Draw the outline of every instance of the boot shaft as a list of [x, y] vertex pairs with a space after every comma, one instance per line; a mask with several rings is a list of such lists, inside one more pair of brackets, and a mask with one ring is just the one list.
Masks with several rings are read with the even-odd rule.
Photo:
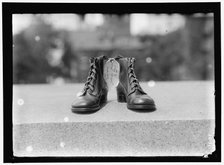
[[124, 90], [129, 91], [129, 83], [128, 74], [129, 58], [119, 58], [118, 61], [120, 65], [120, 70], [119, 81], [119, 85], [121, 85], [126, 89]]
[[[93, 68], [90, 68], [89, 75], [87, 79], [87, 85], [88, 87], [88, 83], [93, 85], [93, 90], [89, 89], [86, 90], [86, 92], [91, 93], [89, 94], [97, 96], [102, 92], [107, 92], [107, 86], [105, 81], [103, 77], [103, 71], [104, 65], [106, 61], [106, 57], [104, 56], [100, 56], [96, 58], [94, 57], [90, 59], [90, 65], [93, 65]], [[90, 82], [88, 82], [89, 77], [90, 79], [92, 78], [93, 80], [90, 80]], [[84, 88], [84, 92], [85, 94], [85, 89], [86, 87]], [[86, 84], [84, 85], [86, 86]]]
[[[120, 73], [119, 78], [120, 82], [119, 85], [123, 87], [128, 94], [131, 90], [131, 83], [130, 85], [131, 81], [130, 74], [129, 75], [131, 67], [132, 67], [133, 71], [134, 72], [134, 66], [135, 58], [127, 57], [122, 57], [118, 59], [118, 61], [120, 65]], [[135, 75], [135, 73], [132, 73], [133, 74]]]
[[119, 62], [120, 66], [120, 74], [119, 78], [120, 82], [118, 86], [118, 88], [123, 88], [124, 91], [125, 89], [126, 94], [129, 95], [135, 92], [137, 92], [139, 94], [145, 94], [145, 93], [142, 89], [137, 79], [134, 71], [135, 67], [135, 58], [129, 57], [127, 58], [123, 57], [119, 57], [117, 61]]
[[99, 79], [98, 77], [97, 82], [98, 93], [102, 88], [102, 92], [107, 92], [108, 90], [106, 82], [104, 79], [103, 74], [104, 76], [104, 66], [107, 60], [108, 59], [104, 56], [99, 56], [98, 58], [97, 56], [98, 70], [99, 74], [98, 72]]

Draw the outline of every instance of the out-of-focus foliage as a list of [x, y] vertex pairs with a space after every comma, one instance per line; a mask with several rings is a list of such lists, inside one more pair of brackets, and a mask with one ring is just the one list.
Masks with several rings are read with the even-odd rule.
[[[70, 44], [66, 39], [66, 35], [63, 34], [63, 32], [59, 32], [55, 30], [47, 23], [44, 20], [41, 16], [35, 16], [32, 23], [29, 28], [26, 29], [21, 32], [13, 37], [13, 83], [45, 83], [50, 81], [50, 79], [60, 76], [62, 76], [65, 78], [70, 77], [70, 61], [73, 55]], [[51, 64], [53, 60], [52, 59], [52, 52], [56, 52], [59, 45], [60, 47], [60, 41], [63, 48], [63, 55], [58, 65]]]
[[[125, 57], [136, 57], [135, 71], [137, 76], [140, 81], [156, 80], [160, 81], [167, 80], [206, 80], [213, 79], [214, 53], [214, 37], [213, 30], [214, 32], [213, 21], [208, 18], [197, 18], [189, 16], [186, 17], [186, 25], [182, 28], [170, 33], [166, 35], [149, 35], [139, 36], [134, 39], [126, 42], [135, 42], [135, 39], [138, 40], [141, 46], [138, 48], [122, 48], [118, 47], [103, 49], [92, 49], [80, 50], [74, 47], [76, 41], [81, 40], [92, 43], [90, 39], [80, 38], [78, 36], [74, 39], [71, 32], [67, 31], [57, 31], [50, 25], [39, 15], [34, 17], [33, 21], [30, 27], [17, 34], [13, 38], [13, 83], [51, 83], [56, 80], [58, 81], [75, 82], [84, 82], [86, 79], [89, 67], [89, 58], [98, 56], [103, 54], [109, 57], [113, 57], [119, 54], [123, 55]], [[103, 43], [107, 43], [108, 40], [113, 40], [114, 45], [121, 43], [126, 39], [118, 40], [113, 35], [111, 38], [102, 34], [106, 37], [100, 39]]]
[[[214, 78], [214, 49], [213, 26], [212, 22], [207, 20], [207, 18], [201, 18], [187, 17], [186, 25], [185, 28], [180, 29], [174, 32], [168, 34], [164, 36], [142, 36], [141, 39], [144, 42], [151, 42], [150, 48], [142, 52], [142, 56], [138, 60], [138, 66], [142, 66], [143, 69], [137, 69], [138, 74], [142, 80], [147, 80], [151, 79], [158, 80], [208, 80]], [[144, 61], [149, 55], [152, 60], [151, 64], [146, 64]]]
[[50, 73], [55, 71], [56, 68], [50, 66], [47, 60], [49, 50], [53, 45], [53, 41], [58, 34], [54, 31], [53, 31], [51, 26], [45, 23], [41, 17], [36, 17], [33, 21], [32, 25], [27, 29], [23, 31], [17, 35], [13, 38], [13, 70], [14, 82], [19, 83], [33, 83], [37, 82], [42, 83], [46, 82], [46, 78]]

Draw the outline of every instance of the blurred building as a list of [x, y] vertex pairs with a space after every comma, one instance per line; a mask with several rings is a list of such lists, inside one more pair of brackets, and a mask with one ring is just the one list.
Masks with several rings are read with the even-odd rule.
[[94, 30], [88, 29], [82, 29], [76, 30], [71, 32], [70, 39], [73, 44], [73, 48], [77, 51], [78, 50], [100, 50], [121, 49], [134, 49], [139, 48], [141, 47], [141, 43], [139, 41], [136, 37], [131, 36], [130, 31], [130, 16], [128, 15], [123, 15], [119, 16], [115, 15], [103, 15], [104, 19], [103, 23]]
[[131, 34], [134, 35], [165, 35], [179, 29], [180, 28], [184, 27], [186, 21], [184, 15], [178, 14], [131, 14]]
[[[101, 55], [105, 55], [109, 57], [120, 54], [126, 57], [136, 57], [136, 67], [135, 72], [140, 81], [159, 80], [159, 81], [168, 80], [208, 80], [214, 78], [214, 20], [212, 14], [197, 14], [191, 15], [169, 14], [139, 14], [119, 15], [97, 14], [87, 14], [83, 15], [73, 14], [52, 14], [28, 15], [13, 15], [13, 42], [14, 80], [19, 83], [28, 82], [38, 82], [42, 83], [47, 82], [51, 83], [58, 78], [67, 82], [84, 82], [88, 73], [89, 65], [89, 58]], [[22, 19], [28, 19], [22, 23]], [[37, 65], [42, 67], [36, 68]]]
[[[142, 45], [138, 38], [131, 35], [130, 30], [130, 15], [103, 15], [103, 20], [102, 24], [98, 26], [93, 30], [90, 28], [82, 28], [78, 30], [72, 31], [70, 32], [69, 39], [72, 44], [72, 48], [75, 53], [79, 56], [79, 60], [75, 59], [71, 61], [71, 73], [73, 76], [78, 74], [77, 73], [79, 69], [82, 72], [88, 68], [89, 64], [88, 60], [90, 56], [97, 56], [101, 54], [107, 55], [111, 55], [111, 53], [117, 50], [130, 50], [141, 49]], [[82, 79], [84, 80], [86, 75], [83, 75]], [[83, 24], [85, 24], [85, 19], [83, 19]]]
[[191, 16], [186, 16], [186, 25], [183, 31], [183, 38], [185, 42], [186, 47], [183, 47], [183, 52], [185, 52], [185, 58], [183, 65], [176, 71], [179, 71], [180, 79], [201, 79], [205, 80], [214, 78], [214, 19], [213, 14], [207, 14], [197, 13], [199, 14], [189, 15]]

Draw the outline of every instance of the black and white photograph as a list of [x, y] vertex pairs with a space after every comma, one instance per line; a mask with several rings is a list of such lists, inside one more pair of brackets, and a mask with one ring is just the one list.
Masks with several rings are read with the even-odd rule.
[[[42, 158], [46, 157], [63, 158], [125, 158], [180, 157], [190, 157], [216, 161], [220, 160], [220, 135], [218, 123], [221, 119], [221, 110], [216, 103], [219, 98], [216, 83], [217, 73], [214, 69], [222, 64], [215, 64], [221, 62], [220, 45], [220, 11], [214, 10], [220, 7], [220, 3], [179, 3], [184, 9], [179, 8], [178, 3], [172, 5], [168, 3], [161, 4], [145, 3], [148, 8], [143, 5], [130, 4], [125, 8], [125, 4], [103, 4], [101, 10], [93, 4], [78, 4], [84, 8], [82, 13], [75, 3], [67, 4], [62, 2], [67, 8], [60, 10], [60, 4], [56, 4], [4, 3], [2, 9], [13, 9], [9, 14], [11, 19], [3, 18], [3, 31], [8, 31], [3, 36], [4, 42], [11, 32], [11, 38], [8, 42], [10, 50], [3, 51], [3, 57], [11, 55], [12, 77], [11, 113], [8, 117], [12, 123], [12, 156], [17, 159], [22, 158]], [[4, 26], [4, 21], [12, 23], [9, 27]]]

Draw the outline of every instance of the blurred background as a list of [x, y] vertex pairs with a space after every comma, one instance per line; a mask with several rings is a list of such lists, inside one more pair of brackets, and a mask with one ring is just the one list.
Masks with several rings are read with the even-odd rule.
[[197, 13], [191, 15], [171, 14], [127, 14], [123, 15], [103, 14], [97, 14], [13, 14], [13, 84], [45, 83], [56, 84], [85, 82], [89, 69], [89, 58], [104, 55], [111, 57], [119, 54], [125, 57], [136, 57], [135, 72], [139, 81], [162, 81], [195, 80], [214, 80], [214, 33], [213, 14], [209, 13], [205, 14]]

